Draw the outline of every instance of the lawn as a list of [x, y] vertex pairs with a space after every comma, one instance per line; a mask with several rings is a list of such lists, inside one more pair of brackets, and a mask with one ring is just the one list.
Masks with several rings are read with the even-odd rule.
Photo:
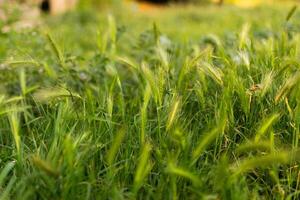
[[[300, 124], [300, 15], [292, 4], [249, 8], [205, 6], [195, 7], [191, 6], [163, 8], [141, 12], [130, 6], [108, 10], [85, 9], [58, 16], [43, 16], [39, 26], [28, 29], [0, 32], [0, 199], [59, 199], [63, 200], [88, 199], [214, 199], [218, 200], [269, 199], [283, 199], [296, 200], [300, 198], [299, 144]], [[0, 24], [0, 29], [13, 23], [19, 17], [14, 15], [10, 21]]]

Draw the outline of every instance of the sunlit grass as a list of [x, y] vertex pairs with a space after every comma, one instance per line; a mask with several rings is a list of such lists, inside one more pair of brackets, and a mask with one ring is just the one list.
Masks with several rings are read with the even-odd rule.
[[[300, 124], [299, 67], [299, 40], [300, 34], [296, 7], [289, 12], [286, 8], [279, 11], [286, 14], [281, 18], [269, 19], [275, 26], [265, 27], [265, 18], [260, 22], [231, 19], [231, 25], [205, 30], [195, 30], [190, 39], [182, 39], [179, 31], [170, 35], [163, 24], [168, 22], [173, 31], [179, 28], [174, 15], [168, 13], [170, 21], [161, 20], [157, 23], [147, 23], [147, 19], [139, 21], [133, 18], [126, 22], [118, 12], [92, 22], [84, 22], [86, 13], [74, 13], [56, 19], [56, 23], [48, 19], [48, 33], [44, 34], [44, 26], [30, 32], [1, 35], [0, 40], [5, 42], [6, 54], [1, 61], [0, 112], [0, 199], [198, 199], [298, 199], [300, 194], [299, 167], [299, 128]], [[223, 14], [238, 8], [225, 7], [221, 14], [214, 16], [218, 26], [223, 23]], [[190, 31], [196, 27], [195, 21], [190, 19], [185, 24]], [[212, 10], [204, 15], [192, 13], [200, 22], [203, 16], [211, 16]], [[273, 12], [258, 8], [249, 12]], [[198, 28], [213, 26], [206, 21]], [[205, 34], [223, 29], [223, 33]], [[184, 16], [191, 16], [191, 11], [186, 11]], [[147, 30], [139, 34], [140, 26]], [[127, 23], [134, 30], [126, 30]], [[67, 20], [66, 24], [59, 25], [63, 20]], [[224, 30], [233, 28], [229, 33]]]

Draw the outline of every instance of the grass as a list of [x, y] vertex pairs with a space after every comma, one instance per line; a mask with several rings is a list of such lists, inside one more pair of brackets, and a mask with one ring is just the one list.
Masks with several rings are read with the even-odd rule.
[[[209, 7], [201, 13], [195, 8], [189, 8], [178, 15], [173, 9], [162, 12], [163, 20], [151, 15], [128, 12], [129, 17], [115, 11], [108, 15], [84, 11], [44, 19], [46, 24], [30, 31], [1, 33], [0, 64], [0, 199], [238, 199], [298, 199], [300, 194], [299, 169], [299, 128], [300, 124], [299, 83], [299, 15], [293, 7], [269, 7], [242, 10], [232, 7], [217, 8]], [[187, 30], [177, 29], [182, 22]]]

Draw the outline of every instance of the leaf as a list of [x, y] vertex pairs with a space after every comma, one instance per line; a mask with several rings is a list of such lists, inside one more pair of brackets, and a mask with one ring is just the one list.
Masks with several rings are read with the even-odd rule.
[[8, 163], [7, 163], [3, 169], [2, 170], [0, 174], [0, 188], [2, 188], [3, 184], [5, 179], [9, 173], [14, 167], [16, 163], [17, 162], [13, 161]]
[[142, 145], [145, 141], [146, 124], [147, 122], [147, 110], [148, 106], [151, 96], [151, 89], [149, 84], [148, 83], [144, 91], [143, 104], [141, 110], [141, 132], [140, 139]]
[[134, 182], [134, 192], [136, 193], [142, 185], [142, 184], [144, 180], [151, 170], [152, 169], [152, 165], [149, 160], [150, 156], [151, 149], [152, 149], [150, 144], [146, 143], [144, 146], [140, 156], [138, 165], [135, 173]]
[[121, 145], [123, 140], [124, 140], [126, 133], [126, 131], [123, 127], [122, 129], [118, 131], [117, 135], [114, 140], [111, 146], [111, 147], [108, 152], [106, 157], [108, 158], [106, 159], [109, 166], [111, 166], [112, 165], [114, 160], [116, 157], [116, 155]]
[[198, 186], [199, 184], [200, 186], [201, 182], [199, 178], [191, 172], [189, 170], [179, 167], [178, 167], [171, 163], [169, 163], [166, 169], [166, 172], [170, 174], [177, 175], [177, 176], [185, 178], [191, 181], [192, 181], [193, 184]]
[[245, 152], [246, 153], [253, 151], [257, 151], [257, 150], [270, 152], [272, 148], [271, 145], [272, 144], [268, 141], [259, 141], [257, 142], [248, 142], [239, 146], [238, 147], [236, 150], [237, 153], [240, 154]]
[[195, 150], [193, 151], [192, 156], [193, 161], [191, 163], [192, 166], [199, 158], [206, 149], [219, 135], [223, 133], [223, 130], [226, 124], [226, 120], [225, 120], [218, 125], [218, 126], [203, 134], [203, 136], [201, 137], [199, 142]]
[[287, 23], [295, 13], [298, 7], [297, 5], [294, 5], [289, 12], [286, 18]]
[[63, 54], [55, 40], [53, 38], [51, 34], [49, 33], [46, 35], [50, 45], [54, 53], [60, 64], [64, 69], [65, 66], [65, 60]]
[[32, 160], [31, 158], [33, 164], [38, 168], [43, 171], [48, 175], [52, 177], [57, 178], [59, 176], [59, 172], [51, 166], [51, 164], [46, 161], [41, 159], [38, 155], [34, 156], [33, 155]]
[[30, 60], [20, 60], [18, 61], [8, 61], [7, 64], [11, 66], [15, 66], [22, 65], [22, 66], [25, 65], [36, 66], [36, 67], [40, 66], [40, 63], [36, 62], [38, 61]]
[[11, 130], [11, 132], [13, 136], [17, 152], [17, 153], [20, 159], [21, 153], [21, 140], [19, 132], [20, 126], [20, 122], [19, 115], [18, 113], [13, 111], [14, 112], [9, 113], [9, 122]]
[[241, 174], [249, 171], [256, 168], [261, 167], [266, 167], [270, 166], [274, 164], [286, 164], [290, 161], [288, 152], [283, 152], [279, 153], [276, 153], [262, 156], [258, 157], [251, 158], [245, 159], [241, 161], [237, 161], [233, 167], [232, 166], [232, 171], [234, 172], [233, 176], [235, 177]]
[[173, 100], [171, 108], [169, 114], [167, 122], [166, 129], [167, 131], [170, 130], [170, 129], [176, 120], [176, 116], [178, 116], [178, 114], [180, 107], [180, 98], [176, 97], [174, 97], [174, 100]]
[[222, 86], [223, 86], [223, 79], [222, 81], [223, 74], [221, 70], [217, 68], [212, 66], [211, 64], [205, 62], [200, 66], [200, 70], [204, 72], [207, 76], [211, 77], [215, 82]]
[[255, 138], [255, 142], [257, 142], [261, 139], [262, 135], [264, 135], [271, 125], [275, 123], [277, 119], [278, 120], [280, 116], [279, 114], [274, 114], [272, 115], [268, 118], [264, 120], [257, 132]]
[[300, 71], [297, 72], [287, 80], [283, 86], [278, 92], [275, 98], [275, 103], [278, 103], [281, 99], [285, 97], [289, 94], [290, 94], [291, 90], [299, 83], [300, 79]]
[[34, 93], [34, 95], [33, 95], [35, 100], [42, 103], [46, 103], [47, 102], [58, 98], [67, 97], [74, 97], [79, 98], [81, 99], [80, 95], [76, 93], [70, 91], [66, 89], [62, 88], [54, 87], [56, 88], [47, 88], [41, 89]]
[[11, 191], [12, 190], [14, 185], [17, 180], [16, 176], [13, 176], [10, 180], [7, 185], [4, 189], [5, 190], [1, 191], [0, 196], [0, 200], [5, 200], [9, 199], [9, 195]]

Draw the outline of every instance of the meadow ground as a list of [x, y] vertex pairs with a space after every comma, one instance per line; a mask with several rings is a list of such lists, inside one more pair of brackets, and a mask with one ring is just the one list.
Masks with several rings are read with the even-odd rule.
[[[44, 16], [39, 27], [17, 31], [0, 32], [0, 199], [185, 199], [299, 199], [300, 189], [299, 154], [300, 108], [300, 51], [300, 14], [290, 5], [279, 6], [261, 6], [256, 8], [218, 7], [186, 7], [160, 8], [152, 12], [138, 12], [135, 7], [117, 8], [108, 11], [83, 10], [54, 17]], [[0, 30], [14, 23], [18, 18], [17, 12], [5, 22], [0, 22]]]

